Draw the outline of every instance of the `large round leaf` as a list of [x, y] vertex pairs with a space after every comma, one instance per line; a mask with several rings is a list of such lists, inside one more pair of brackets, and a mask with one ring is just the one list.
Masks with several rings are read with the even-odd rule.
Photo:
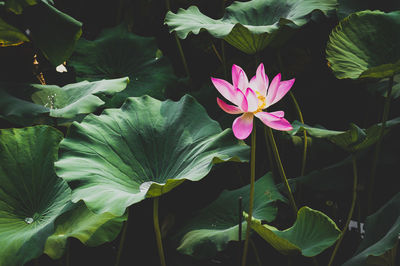
[[54, 221], [64, 210], [70, 200], [70, 190], [66, 182], [55, 175], [54, 168], [54, 161], [57, 156], [58, 145], [62, 138], [62, 133], [48, 126], [38, 126], [29, 128], [15, 129], [6, 129], [0, 130], [0, 256], [0, 265], [20, 265], [41, 254], [47, 237], [53, 233], [54, 227]]
[[49, 108], [51, 117], [73, 118], [78, 114], [85, 114], [93, 112], [100, 106], [102, 106], [105, 102], [100, 97], [111, 96], [124, 90], [129, 82], [129, 78], [118, 78], [120, 79], [106, 80], [102, 80], [94, 82], [83, 81], [78, 83], [70, 84], [61, 87], [54, 85], [31, 85], [38, 90], [32, 94], [32, 100], [36, 103]]
[[37, 46], [48, 60], [55, 66], [61, 64], [69, 58], [73, 51], [76, 43], [82, 33], [82, 23], [76, 20], [70, 16], [60, 11], [53, 6], [49, 1], [41, 0], [35, 5], [24, 9], [24, 16], [27, 22], [31, 38], [36, 46]]
[[335, 243], [341, 232], [333, 221], [323, 213], [312, 209], [308, 207], [302, 207], [298, 212], [296, 221], [292, 227], [282, 231], [272, 226], [266, 224], [262, 224], [260, 220], [252, 217], [251, 228], [255, 230], [258, 234], [276, 249], [283, 254], [288, 255], [302, 254], [303, 256], [312, 257], [317, 255]]
[[[239, 241], [238, 211], [238, 198], [242, 197], [243, 210], [248, 212], [249, 200], [249, 192], [250, 184], [243, 187], [232, 191], [225, 190], [221, 194], [213, 203], [196, 213], [184, 226], [177, 235], [180, 240], [180, 244], [177, 249], [182, 253], [200, 258], [210, 258], [214, 257], [216, 253], [225, 249], [229, 241]], [[270, 222], [275, 219], [277, 213], [277, 209], [275, 202], [279, 200], [284, 202], [288, 201], [279, 192], [275, 186], [273, 181], [272, 174], [268, 173], [258, 180], [255, 184], [254, 213], [254, 217], [258, 219]], [[242, 239], [245, 238], [246, 227], [247, 223], [243, 220], [242, 225]]]
[[55, 259], [59, 259], [65, 251], [68, 238], [73, 237], [79, 239], [84, 244], [90, 246], [97, 246], [107, 242], [111, 241], [117, 237], [121, 229], [123, 222], [127, 220], [127, 215], [117, 217], [109, 213], [96, 214], [87, 209], [87, 208], [83, 202], [79, 202], [73, 209], [61, 215], [55, 222], [55, 231], [46, 241], [44, 252], [52, 258]]
[[60, 145], [60, 159], [56, 164], [56, 170], [58, 175], [66, 180], [73, 189], [73, 201], [84, 200], [88, 208], [98, 213], [109, 212], [118, 216], [123, 214], [127, 207], [148, 197], [156, 197], [166, 193], [186, 180], [197, 181], [207, 175], [214, 163], [232, 160], [237, 161], [247, 161], [249, 153], [249, 147], [234, 138], [230, 129], [222, 131], [217, 122], [210, 119], [203, 108], [190, 96], [183, 97], [179, 102], [167, 101], [162, 102], [147, 96], [137, 98], [129, 98], [120, 109], [106, 109], [101, 116], [89, 115], [80, 123], [74, 122], [70, 128], [69, 135]]
[[399, 10], [400, 8], [400, 2], [397, 0], [387, 0], [383, 1], [369, 0], [338, 0], [338, 6], [337, 15], [340, 20], [355, 12], [365, 10], [380, 10], [385, 12]]
[[[377, 212], [372, 215], [367, 217], [365, 227], [366, 232], [365, 237], [358, 248], [353, 258], [346, 262], [344, 266], [358, 266], [367, 265], [366, 261], [370, 259], [370, 260], [383, 255], [395, 247], [399, 240], [400, 230], [400, 193], [397, 193], [390, 201], [380, 208]], [[392, 265], [390, 264], [378, 264], [381, 265]], [[372, 265], [378, 265], [377, 263]]]
[[[38, 47], [44, 55], [52, 64], [56, 66], [62, 63], [68, 59], [72, 53], [77, 40], [79, 39], [82, 33], [82, 23], [55, 8], [53, 0], [9, 0], [5, 2], [5, 7], [16, 14], [21, 14], [23, 11], [23, 19], [26, 23], [29, 31], [27, 31], [32, 39], [36, 47]], [[18, 33], [18, 38], [22, 41], [28, 41], [27, 37], [23, 38], [22, 33]], [[17, 37], [14, 31], [13, 38]]]
[[332, 31], [326, 48], [327, 60], [336, 77], [341, 79], [346, 78], [356, 79], [369, 77], [374, 78], [383, 78], [392, 76], [400, 72], [400, 42], [400, 11], [386, 13], [379, 11], [362, 11], [353, 14], [342, 20], [336, 28]]
[[[385, 97], [387, 97], [388, 93], [388, 89], [390, 82], [390, 78], [385, 78], [377, 81], [378, 82], [370, 83], [366, 84], [367, 88], [367, 90], [371, 92], [372, 93], [376, 93]], [[393, 99], [397, 99], [400, 95], [400, 74], [398, 74], [393, 77], [393, 83], [392, 87], [391, 96]]]
[[26, 86], [19, 84], [6, 84], [2, 83], [4, 84], [0, 84], [0, 117], [11, 122], [15, 124], [26, 126], [32, 125], [37, 123], [36, 119], [39, 117], [47, 116], [50, 112], [49, 108], [33, 103], [30, 96], [37, 90], [31, 86]]
[[118, 78], [128, 76], [131, 81], [125, 91], [114, 98], [112, 106], [117, 108], [127, 97], [136, 96], [149, 95], [161, 99], [163, 95], [165, 88], [175, 80], [172, 67], [167, 59], [159, 54], [155, 39], [150, 37], [143, 37], [130, 33], [124, 25], [120, 25], [117, 27], [104, 30], [96, 40], [92, 41], [81, 39], [78, 43], [75, 51], [69, 62], [75, 69], [78, 80], [96, 80], [106, 78]]
[[[344, 149], [350, 152], [356, 152], [360, 150], [364, 149], [376, 143], [379, 139], [380, 134], [382, 127], [381, 123], [373, 125], [367, 129], [362, 129], [354, 124], [350, 124], [350, 129], [346, 131], [335, 131], [322, 128], [312, 127], [301, 123], [296, 120], [292, 125], [294, 129], [288, 133], [294, 135], [302, 130], [306, 130], [311, 136], [319, 138], [325, 138], [329, 140]], [[397, 118], [386, 121], [384, 133], [387, 133], [391, 128], [400, 124], [400, 118]]]
[[66, 85], [62, 87], [55, 85], [21, 84], [2, 84], [0, 88], [0, 116], [14, 123], [25, 125], [30, 125], [38, 121], [37, 119], [49, 113], [50, 117], [74, 119], [78, 115], [93, 112], [99, 107], [106, 103], [100, 98], [108, 97], [125, 89], [129, 81], [128, 77], [111, 80], [104, 80], [93, 82], [85, 81]]
[[334, 10], [336, 6], [336, 0], [323, 0], [319, 1], [311, 0], [253, 0], [246, 2], [235, 2], [227, 8], [225, 14], [221, 19], [215, 20], [201, 13], [196, 6], [191, 6], [187, 10], [181, 9], [176, 13], [168, 12], [165, 19], [165, 23], [169, 26], [171, 32], [175, 30], [180, 38], [185, 39], [189, 33], [197, 34], [202, 30], [206, 30], [213, 36], [217, 38], [222, 38], [235, 47], [248, 54], [253, 54], [263, 49], [270, 43], [276, 39], [285, 38], [289, 28], [297, 28], [302, 26], [308, 22], [312, 17], [312, 13], [318, 10], [326, 14], [330, 11]]

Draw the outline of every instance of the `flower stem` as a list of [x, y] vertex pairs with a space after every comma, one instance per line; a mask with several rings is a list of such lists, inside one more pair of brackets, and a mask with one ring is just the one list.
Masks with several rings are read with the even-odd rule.
[[281, 161], [279, 153], [273, 134], [272, 129], [268, 127], [267, 130], [268, 135], [272, 148], [275, 158], [276, 162], [278, 165], [278, 169], [283, 182], [287, 191], [288, 196], [295, 216], [297, 216], [298, 209], [296, 204], [292, 193]]
[[242, 228], [243, 212], [243, 206], [242, 202], [243, 198], [241, 197], [239, 197], [238, 200], [238, 228], [238, 239], [240, 244], [242, 240]]
[[375, 183], [375, 177], [379, 158], [382, 144], [382, 141], [385, 129], [386, 122], [388, 118], [390, 106], [392, 89], [393, 85], [393, 81], [394, 77], [392, 75], [389, 79], [389, 83], [388, 92], [385, 101], [383, 113], [382, 118], [381, 129], [379, 134], [379, 138], [377, 142], [371, 172], [370, 181], [369, 179], [368, 198], [368, 204], [367, 206], [368, 214], [371, 214], [373, 210], [373, 195]]
[[250, 175], [250, 194], [248, 214], [247, 221], [246, 232], [246, 236], [243, 250], [242, 261], [242, 266], [246, 266], [247, 255], [249, 242], [250, 232], [250, 225], [252, 217], [253, 208], [254, 194], [255, 172], [256, 142], [256, 127], [254, 122], [253, 124], [253, 128], [251, 136], [251, 148]]
[[119, 266], [125, 241], [126, 237], [127, 230], [129, 217], [129, 212], [130, 208], [128, 208], [127, 211], [127, 219], [124, 223], [121, 235], [121, 238], [119, 244], [118, 251], [116, 259], [115, 266]]
[[160, 261], [162, 266], [166, 266], [166, 264], [162, 242], [161, 233], [159, 223], [158, 213], [159, 201], [159, 197], [155, 197], [153, 200], [153, 215], [154, 227], [156, 238], [158, 251], [159, 253]]
[[351, 219], [354, 211], [357, 197], [357, 186], [358, 180], [357, 169], [356, 158], [354, 154], [352, 155], [353, 173], [353, 184], [352, 201], [351, 205], [346, 222], [343, 228], [330, 259], [328, 266], [331, 266], [340, 245], [348, 228]]

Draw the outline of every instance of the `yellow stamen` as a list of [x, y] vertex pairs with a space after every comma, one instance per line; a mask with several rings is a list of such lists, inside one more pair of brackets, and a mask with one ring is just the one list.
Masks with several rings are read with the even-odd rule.
[[262, 95], [257, 91], [256, 90], [256, 94], [259, 101], [258, 102], [258, 107], [256, 111], [253, 113], [256, 113], [261, 112], [264, 108], [265, 110], [266, 104], [266, 97]]

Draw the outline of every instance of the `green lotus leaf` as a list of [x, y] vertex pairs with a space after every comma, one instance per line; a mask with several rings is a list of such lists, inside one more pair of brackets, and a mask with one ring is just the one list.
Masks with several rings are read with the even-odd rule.
[[15, 84], [4, 84], [0, 84], [0, 117], [13, 123], [19, 125], [27, 126], [32, 125], [36, 123], [37, 118], [42, 117], [48, 116], [50, 112], [49, 108], [33, 103], [30, 96], [37, 90], [31, 86], [27, 85]]
[[347, 78], [353, 79], [364, 78], [386, 78], [394, 75], [400, 72], [400, 52], [398, 48], [400, 45], [400, 11], [386, 13], [379, 11], [370, 11], [368, 10], [355, 13], [342, 20], [331, 33], [326, 48], [326, 52], [328, 64], [332, 69], [336, 77], [340, 79]]
[[69, 134], [60, 145], [60, 158], [56, 165], [56, 171], [59, 176], [66, 180], [73, 189], [72, 197], [74, 202], [84, 200], [89, 209], [97, 213], [109, 212], [117, 216], [122, 215], [127, 207], [143, 200], [147, 197], [156, 197], [166, 193], [186, 180], [198, 181], [208, 174], [213, 164], [225, 161], [248, 161], [249, 147], [242, 142], [235, 139], [230, 129], [222, 131], [217, 122], [210, 119], [202, 106], [189, 96], [184, 96], [178, 103], [168, 100], [163, 102], [147, 96], [128, 98], [120, 109], [107, 109], [99, 116], [89, 115], [80, 123], [74, 122], [69, 129]]
[[[300, 184], [307, 187], [317, 191], [337, 191], [337, 193], [341, 193], [346, 190], [351, 188], [353, 184], [352, 181], [352, 157], [350, 156], [341, 161], [325, 167], [321, 169], [314, 170], [303, 176], [292, 178], [288, 180], [292, 188], [296, 188], [297, 185]], [[283, 188], [283, 184], [279, 184], [278, 186]]]
[[[397, 244], [400, 233], [400, 193], [397, 193], [392, 199], [383, 206], [375, 213], [367, 217], [365, 225], [365, 237], [358, 248], [353, 258], [342, 265], [347, 266], [366, 265], [368, 260], [372, 261], [392, 250]], [[378, 264], [381, 265], [395, 265], [393, 264]]]
[[81, 39], [78, 43], [75, 51], [69, 62], [71, 66], [75, 69], [78, 80], [92, 80], [118, 78], [128, 76], [131, 81], [125, 91], [115, 96], [110, 105], [112, 107], [119, 107], [127, 97], [147, 95], [160, 99], [164, 98], [164, 89], [175, 80], [172, 67], [167, 59], [161, 56], [156, 44], [155, 38], [149, 37], [143, 37], [130, 33], [125, 26], [121, 24], [117, 27], [104, 30], [96, 40], [92, 41]]
[[17, 124], [28, 125], [35, 123], [39, 117], [44, 117], [47, 113], [50, 117], [73, 119], [79, 115], [93, 112], [99, 107], [104, 105], [105, 103], [101, 98], [105, 99], [107, 96], [111, 96], [125, 89], [129, 81], [128, 77], [111, 80], [102, 80], [94, 82], [85, 81], [66, 85], [62, 87], [55, 85], [21, 84], [2, 84], [0, 91], [0, 115], [6, 119]]
[[[386, 79], [382, 79], [375, 83], [368, 83], [367, 86], [367, 90], [372, 91], [370, 92], [375, 92], [383, 96], [383, 97], [387, 97], [388, 93], [389, 82], [389, 78], [384, 78]], [[400, 95], [400, 74], [394, 75], [391, 96], [393, 99], [397, 99]]]
[[266, 224], [262, 224], [260, 220], [252, 217], [251, 228], [256, 231], [259, 235], [281, 253], [285, 255], [289, 255], [302, 254], [303, 256], [310, 257], [316, 256], [335, 243], [341, 232], [336, 225], [330, 218], [320, 211], [314, 210], [308, 207], [302, 207], [298, 212], [296, 221], [292, 227], [281, 231], [274, 227]]
[[[181, 253], [199, 258], [210, 258], [214, 257], [216, 253], [225, 249], [229, 241], [239, 241], [238, 211], [238, 198], [242, 196], [243, 210], [248, 211], [250, 185], [243, 186], [245, 187], [230, 191], [225, 190], [221, 194], [213, 203], [196, 213], [184, 226], [177, 235], [180, 240], [180, 244], [177, 250]], [[277, 213], [277, 209], [275, 202], [279, 200], [287, 203], [287, 199], [283, 197], [275, 187], [271, 173], [267, 173], [255, 183], [255, 193], [253, 215], [258, 219], [270, 222], [274, 220]], [[246, 225], [246, 221], [242, 222], [242, 239], [245, 239]]]
[[0, 20], [0, 46], [7, 46], [18, 45], [23, 43], [29, 41], [28, 37], [18, 29], [15, 27], [6, 23], [1, 17]]
[[47, 107], [50, 111], [50, 117], [74, 118], [78, 114], [86, 114], [94, 111], [105, 103], [100, 97], [113, 95], [124, 90], [129, 82], [129, 78], [118, 78], [120, 79], [107, 80], [103, 80], [92, 82], [84, 81], [66, 85], [62, 87], [55, 85], [31, 85], [38, 90], [32, 94], [32, 99], [34, 103]]
[[391, 11], [400, 10], [400, 2], [396, 0], [374, 1], [376, 0], [338, 0], [338, 7], [337, 14], [339, 19], [341, 20], [349, 15], [358, 11], [367, 10], [379, 10], [387, 12]]
[[233, 46], [248, 54], [253, 54], [262, 50], [271, 43], [278, 40], [287, 38], [291, 30], [298, 28], [310, 21], [313, 13], [319, 11], [325, 14], [335, 9], [337, 3], [336, 0], [324, 0], [320, 1], [310, 0], [253, 0], [245, 2], [235, 2], [226, 8], [224, 16], [220, 19], [216, 20], [202, 14], [196, 6], [191, 6], [187, 10], [179, 9], [177, 13], [168, 12], [165, 19], [165, 23], [169, 26], [171, 32], [174, 30], [181, 39], [185, 39], [189, 33], [198, 34], [202, 30], [206, 30], [214, 37], [224, 39]]
[[[28, 25], [29, 33], [35, 45], [41, 50], [44, 55], [52, 64], [56, 66], [64, 62], [69, 58], [73, 51], [77, 40], [79, 39], [82, 33], [82, 23], [78, 21], [66, 14], [56, 9], [52, 0], [9, 0], [5, 2], [5, 7], [15, 13], [18, 14], [24, 13], [24, 20], [26, 20]], [[7, 27], [6, 38], [12, 38], [7, 40], [18, 44], [29, 39], [22, 33]], [[4, 27], [3, 23], [0, 23], [0, 25]]]
[[0, 253], [0, 265], [22, 265], [26, 262], [42, 254], [45, 242], [48, 236], [54, 232], [54, 221], [69, 205], [71, 192], [66, 182], [55, 175], [54, 168], [54, 162], [57, 157], [58, 146], [63, 136], [59, 131], [47, 126], [38, 126], [20, 129], [0, 129]]
[[63, 63], [69, 58], [74, 50], [75, 45], [82, 33], [82, 23], [78, 21], [66, 14], [58, 10], [51, 4], [47, 1], [39, 1], [37, 5], [24, 9], [24, 18], [28, 21], [30, 34], [34, 44], [39, 48], [47, 59], [55, 66]]
[[115, 239], [118, 235], [121, 229], [123, 222], [127, 220], [127, 215], [117, 217], [109, 213], [95, 214], [88, 209], [83, 202], [78, 202], [74, 208], [58, 217], [55, 222], [55, 231], [46, 241], [44, 252], [53, 259], [57, 259], [61, 258], [66, 248], [67, 240], [68, 238], [73, 237], [79, 239], [84, 244], [90, 246], [97, 246]]
[[[319, 138], [326, 138], [337, 145], [346, 150], [350, 152], [355, 152], [366, 148], [374, 144], [378, 141], [382, 125], [381, 123], [373, 125], [367, 129], [362, 129], [354, 124], [350, 124], [350, 129], [346, 131], [335, 131], [322, 128], [312, 127], [301, 123], [295, 120], [292, 125], [294, 129], [288, 133], [294, 135], [300, 131], [298, 130], [306, 130], [311, 136]], [[400, 118], [395, 118], [386, 122], [385, 127], [385, 135], [391, 128], [400, 124]]]

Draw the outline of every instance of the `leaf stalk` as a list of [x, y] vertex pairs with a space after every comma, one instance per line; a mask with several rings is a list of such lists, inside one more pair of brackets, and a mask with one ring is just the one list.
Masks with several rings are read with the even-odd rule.
[[331, 266], [333, 262], [338, 250], [341, 243], [347, 230], [355, 208], [357, 196], [357, 189], [358, 179], [357, 168], [356, 157], [353, 153], [352, 157], [353, 173], [353, 183], [352, 200], [351, 205], [346, 222], [342, 230], [333, 252], [330, 259], [328, 266]]
[[154, 228], [156, 237], [158, 252], [159, 252], [160, 262], [162, 266], [166, 266], [166, 264], [164, 252], [162, 242], [161, 232], [160, 230], [158, 213], [159, 203], [159, 197], [155, 197], [153, 200], [153, 216]]
[[376, 145], [374, 157], [372, 165], [371, 174], [369, 182], [368, 193], [368, 202], [367, 209], [369, 215], [373, 212], [373, 197], [375, 182], [375, 178], [380, 154], [382, 145], [382, 141], [385, 129], [386, 123], [388, 119], [391, 99], [391, 98], [394, 76], [390, 76], [389, 81], [388, 92], [385, 100], [383, 113], [382, 117], [381, 128], [379, 135], [379, 137]]

